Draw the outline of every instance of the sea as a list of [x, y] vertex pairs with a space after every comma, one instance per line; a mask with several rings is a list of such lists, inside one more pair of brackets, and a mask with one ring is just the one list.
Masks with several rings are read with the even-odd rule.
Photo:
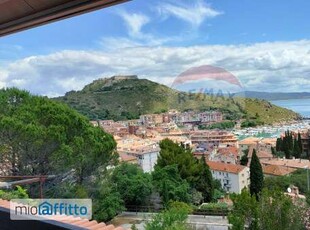
[[302, 115], [303, 117], [310, 118], [310, 99], [290, 99], [286, 100], [275, 100], [270, 102], [281, 107], [287, 108], [296, 112]]

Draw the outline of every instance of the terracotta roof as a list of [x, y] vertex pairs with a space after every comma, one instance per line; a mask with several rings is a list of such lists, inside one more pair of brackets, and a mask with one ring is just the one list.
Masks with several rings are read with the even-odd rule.
[[297, 168], [302, 169], [309, 168], [310, 170], [310, 164], [309, 160], [301, 159], [286, 159], [278, 158], [274, 158], [272, 159], [263, 159], [261, 160], [261, 164], [270, 165], [275, 165], [284, 166], [292, 168]]
[[[47, 218], [43, 218], [42, 217], [42, 221], [49, 221], [49, 223], [54, 224], [57, 226], [66, 226], [67, 229], [74, 229], [79, 228], [77, 229], [94, 230], [124, 230], [124, 228], [120, 227], [116, 227], [112, 225], [107, 225], [103, 222], [99, 223], [97, 221], [93, 220], [91, 221], [86, 219], [82, 219], [77, 217], [62, 215], [56, 215], [58, 216], [54, 216]], [[0, 208], [6, 209], [9, 213], [10, 209], [10, 201], [0, 199]]]
[[278, 176], [282, 176], [287, 175], [295, 171], [296, 171], [296, 169], [290, 168], [284, 166], [274, 165], [262, 165], [263, 171], [264, 174]]
[[258, 143], [256, 142], [258, 142], [262, 139], [260, 138], [253, 137], [249, 137], [244, 139], [240, 141], [239, 140], [239, 145], [253, 145]]
[[262, 141], [262, 143], [267, 144], [274, 145], [275, 147], [277, 139], [278, 138], [266, 138], [262, 139], [261, 143]]
[[[259, 159], [266, 158], [270, 159], [274, 157], [271, 153], [264, 151], [256, 151], [256, 154]], [[249, 149], [248, 156], [248, 158], [252, 158], [253, 151], [254, 149], [252, 145]]]
[[132, 156], [125, 153], [119, 153], [119, 157], [120, 156], [122, 162], [130, 162], [135, 161], [138, 159], [134, 156]]
[[211, 170], [225, 172], [233, 173], [234, 174], [238, 174], [246, 168], [245, 166], [233, 164], [228, 164], [220, 162], [210, 161], [206, 161], [206, 162], [209, 166]]
[[229, 146], [231, 147], [220, 148], [218, 149], [218, 153], [223, 155], [227, 155], [232, 154], [235, 156], [238, 156], [239, 150], [238, 152], [238, 148], [234, 146]]

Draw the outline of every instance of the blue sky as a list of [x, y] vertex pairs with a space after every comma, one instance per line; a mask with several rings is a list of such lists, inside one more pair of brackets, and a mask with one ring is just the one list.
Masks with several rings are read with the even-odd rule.
[[[15, 86], [29, 90], [34, 93], [52, 96], [60, 95], [72, 89], [81, 89], [83, 85], [99, 77], [108, 77], [115, 74], [133, 74], [169, 85], [178, 74], [191, 67], [205, 64], [219, 66], [226, 69], [239, 78], [246, 90], [275, 91], [310, 91], [310, 24], [310, 0], [238, 0], [215, 0], [211, 1], [197, 0], [134, 0], [130, 2], [44, 26], [5, 37], [0, 38], [0, 87]], [[280, 88], [275, 88], [275, 83]]]

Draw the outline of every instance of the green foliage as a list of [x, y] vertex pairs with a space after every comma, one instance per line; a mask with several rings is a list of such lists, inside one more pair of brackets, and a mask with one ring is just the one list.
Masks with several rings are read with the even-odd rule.
[[116, 189], [120, 194], [126, 206], [127, 205], [141, 205], [146, 204], [147, 200], [152, 192], [152, 180], [151, 175], [147, 173], [143, 173], [142, 169], [138, 165], [123, 163], [115, 168], [112, 175], [112, 180], [114, 184], [115, 182]]
[[209, 204], [204, 204], [199, 207], [200, 210], [215, 211], [227, 211], [228, 209], [228, 205], [225, 203], [207, 203]]
[[307, 192], [307, 170], [305, 169], [299, 169], [289, 175], [284, 176], [270, 177], [266, 177], [264, 180], [264, 187], [267, 189], [275, 189], [277, 188], [284, 192], [288, 190], [287, 189], [290, 185], [294, 185], [298, 187], [301, 194], [306, 194]]
[[195, 205], [198, 205], [202, 203], [203, 201], [203, 197], [201, 192], [199, 192], [195, 189], [191, 189], [191, 203]]
[[261, 125], [262, 125], [265, 123], [261, 121], [256, 119], [248, 119], [246, 120], [241, 123], [241, 127], [243, 128], [254, 127]]
[[234, 128], [235, 124], [235, 122], [231, 121], [225, 121], [223, 122], [215, 123], [207, 126], [203, 125], [201, 125], [200, 124], [199, 129], [205, 130], [203, 129], [218, 129], [222, 130], [226, 129], [230, 129]]
[[196, 190], [201, 192], [204, 200], [206, 202], [211, 202], [214, 194], [214, 184], [211, 172], [208, 165], [206, 164], [206, 160], [204, 155], [203, 155], [198, 165], [196, 166], [199, 168], [199, 172], [198, 177], [194, 179], [194, 185], [193, 185]]
[[189, 205], [186, 203], [178, 201], [170, 201], [168, 204], [168, 208], [171, 209], [175, 209], [184, 210], [188, 213], [186, 214], [191, 214], [193, 212], [193, 208]]
[[208, 202], [212, 200], [213, 192], [213, 182], [212, 175], [206, 162], [204, 156], [200, 161], [195, 158], [192, 154], [190, 149], [184, 147], [168, 139], [165, 139], [159, 143], [161, 148], [157, 163], [155, 167], [155, 172], [167, 166], [176, 165], [178, 168], [178, 172], [181, 178], [187, 181], [192, 188], [201, 193], [205, 202]]
[[79, 114], [65, 105], [51, 100], [45, 97], [33, 96], [27, 92], [14, 89], [0, 89], [0, 144], [1, 148], [0, 157], [0, 161], [8, 161], [12, 169], [11, 174], [16, 175], [39, 175], [56, 174], [68, 172], [73, 169], [78, 183], [82, 183], [84, 179], [95, 173], [100, 167], [104, 167], [111, 163], [115, 156], [113, 152], [116, 146], [112, 136], [97, 128], [93, 127], [85, 117]]
[[294, 205], [290, 197], [286, 196], [283, 192], [276, 190], [277, 191], [271, 190], [263, 190], [259, 204], [259, 223], [260, 229], [269, 230], [273, 230], [276, 225], [278, 229], [288, 230], [292, 230], [297, 229], [295, 230], [303, 229], [303, 226], [301, 218], [302, 216], [302, 207], [298, 204]]
[[93, 218], [99, 221], [108, 221], [110, 220], [120, 213], [120, 212], [125, 210], [123, 202], [119, 193], [114, 191], [110, 191], [106, 189], [100, 191], [95, 200], [93, 200], [94, 204], [93, 205]]
[[241, 158], [240, 160], [240, 164], [246, 166], [247, 166], [248, 162], [248, 154], [249, 150], [247, 149], [248, 150], [244, 151], [244, 153]]
[[233, 209], [231, 213], [229, 214], [228, 219], [229, 223], [233, 225], [232, 226], [231, 230], [243, 230], [245, 226], [251, 226], [256, 225], [255, 221], [256, 221], [258, 213], [258, 203], [253, 195], [252, 197], [249, 192], [245, 189], [243, 189], [241, 193], [242, 194], [237, 195], [237, 194], [232, 195], [231, 198], [233, 202]]
[[281, 137], [277, 139], [276, 146], [276, 151], [280, 152], [284, 152], [287, 159], [290, 159], [292, 156], [296, 158], [300, 158], [302, 153], [302, 146], [301, 135], [299, 132], [296, 139], [293, 133], [288, 130], [288, 131], [285, 132], [285, 136], [283, 138]]
[[306, 196], [306, 202], [308, 205], [309, 207], [310, 205], [310, 191], [307, 191]]
[[212, 200], [213, 202], [217, 202], [218, 200], [219, 199], [224, 197], [225, 196], [225, 192], [224, 194], [223, 190], [214, 189], [214, 192]]
[[18, 199], [25, 199], [29, 198], [28, 193], [27, 195], [27, 190], [26, 190], [21, 187], [17, 185], [15, 189], [11, 191], [8, 191], [0, 190], [0, 198], [5, 200]]
[[228, 216], [229, 223], [232, 224], [232, 230], [243, 230], [248, 225], [250, 229], [265, 230], [272, 230], [276, 228], [286, 230], [297, 229], [295, 230], [303, 229], [302, 221], [301, 216], [302, 218], [303, 208], [298, 205], [294, 205], [291, 199], [282, 192], [278, 190], [263, 190], [260, 197], [258, 202], [253, 195], [252, 197], [247, 190], [243, 190], [241, 194], [232, 196], [233, 204], [233, 208], [232, 212]]
[[91, 181], [90, 183], [86, 185], [87, 191], [88, 189], [89, 196], [92, 200], [93, 204], [93, 217], [95, 220], [107, 222], [123, 211], [125, 210], [124, 202], [121, 195], [119, 191], [117, 191], [115, 183], [112, 180], [112, 175], [113, 171], [109, 171], [104, 174], [97, 177], [95, 181]]
[[180, 176], [178, 169], [176, 165], [169, 165], [162, 168], [156, 166], [156, 170], [152, 173], [153, 179], [153, 183], [157, 191], [158, 191], [162, 198], [164, 205], [167, 205], [169, 201], [181, 201], [187, 203], [189, 203], [190, 199], [190, 187], [187, 181], [182, 179]]
[[148, 230], [186, 230], [190, 229], [186, 226], [186, 220], [188, 215], [188, 211], [186, 209], [178, 208], [170, 208], [160, 213], [155, 215], [153, 219], [145, 225], [145, 229]]
[[256, 154], [256, 150], [254, 148], [253, 152], [250, 165], [250, 191], [251, 195], [255, 195], [257, 200], [258, 198], [260, 193], [263, 187], [264, 176], [263, 175], [262, 167], [260, 163], [259, 159]]

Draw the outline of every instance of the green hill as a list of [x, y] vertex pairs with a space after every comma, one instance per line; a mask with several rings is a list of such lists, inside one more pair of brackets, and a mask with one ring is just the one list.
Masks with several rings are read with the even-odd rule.
[[176, 109], [180, 111], [193, 110], [199, 111], [208, 110], [218, 110], [223, 112], [228, 119], [233, 119], [242, 118], [255, 120], [261, 123], [270, 124], [276, 122], [287, 120], [297, 119], [299, 115], [289, 110], [273, 105], [266, 101], [256, 99], [230, 98], [222, 96], [213, 96], [202, 94], [189, 94], [184, 92], [180, 92], [163, 85], [144, 79], [139, 79], [133, 75], [129, 77], [115, 77], [96, 80], [90, 84], [85, 86], [81, 91], [71, 91], [67, 93], [62, 97], [54, 98], [54, 99], [65, 103], [91, 119], [111, 119], [118, 120], [138, 118], [141, 114], [165, 112], [170, 109]]

